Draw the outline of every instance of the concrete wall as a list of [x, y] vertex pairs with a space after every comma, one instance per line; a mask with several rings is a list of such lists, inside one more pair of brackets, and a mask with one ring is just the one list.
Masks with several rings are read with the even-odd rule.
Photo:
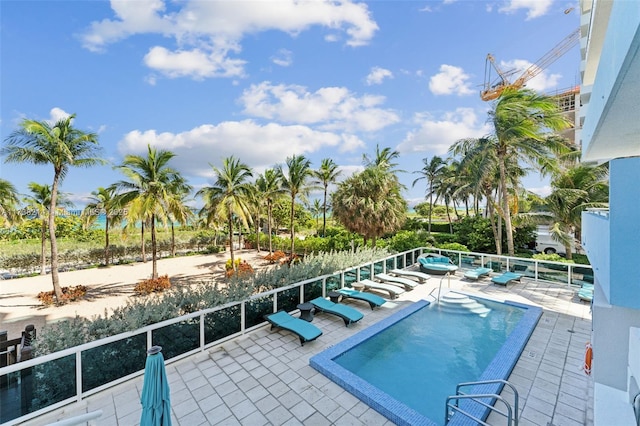
[[583, 248], [586, 252], [603, 293], [604, 303], [610, 303], [610, 297], [610, 245], [609, 212], [583, 212], [582, 217], [582, 239], [581, 243]]
[[627, 392], [628, 381], [629, 349], [629, 333], [630, 327], [640, 327], [640, 311], [602, 303], [603, 297], [598, 286], [596, 286], [592, 316], [593, 320], [593, 375], [595, 382]]
[[610, 229], [610, 304], [617, 305], [640, 310], [640, 158], [625, 158], [610, 161], [610, 215], [609, 219]]

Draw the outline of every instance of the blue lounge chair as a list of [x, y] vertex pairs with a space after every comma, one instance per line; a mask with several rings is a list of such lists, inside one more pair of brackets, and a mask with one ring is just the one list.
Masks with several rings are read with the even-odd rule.
[[492, 269], [483, 267], [479, 267], [472, 270], [466, 271], [464, 275], [465, 278], [472, 280], [477, 280], [484, 277], [489, 276], [491, 270]]
[[363, 292], [348, 288], [343, 288], [336, 291], [344, 297], [352, 298], [358, 300], [362, 300], [368, 302], [372, 310], [376, 307], [382, 306], [386, 301], [385, 299], [377, 295], [370, 293]]
[[507, 271], [502, 274], [498, 276], [492, 277], [491, 281], [496, 284], [502, 285], [506, 286], [509, 283], [513, 281], [518, 281], [522, 278], [522, 274], [519, 274]]
[[375, 275], [375, 278], [383, 282], [386, 282], [390, 284], [402, 286], [404, 287], [404, 289], [409, 291], [413, 289], [419, 285], [416, 281], [406, 278], [398, 277], [382, 273]]
[[412, 278], [417, 278], [420, 283], [423, 283], [427, 281], [430, 277], [429, 275], [422, 272], [415, 271], [411, 270], [399, 269], [393, 269], [388, 271], [390, 273], [399, 276], [404, 276]]
[[578, 292], [578, 296], [580, 300], [585, 301], [591, 302], [593, 298], [594, 290], [594, 284], [584, 283], [581, 287]]
[[437, 275], [454, 274], [458, 267], [452, 263], [448, 257], [441, 256], [443, 257], [419, 257], [418, 262], [420, 265], [420, 270], [428, 274]]
[[322, 335], [322, 331], [314, 325], [304, 320], [292, 316], [284, 311], [277, 311], [279, 312], [263, 316], [271, 325], [271, 330], [275, 327], [281, 328], [292, 332], [299, 336], [301, 346], [306, 342], [314, 340]]
[[345, 327], [362, 319], [364, 315], [360, 312], [352, 307], [332, 302], [322, 297], [315, 298], [309, 302], [313, 304], [317, 311], [329, 313], [338, 316], [344, 320]]
[[390, 298], [393, 299], [397, 298], [399, 295], [404, 293], [405, 291], [404, 289], [398, 286], [385, 283], [376, 282], [368, 279], [363, 279], [358, 282], [363, 285], [365, 290], [370, 289], [385, 291], [389, 292]]

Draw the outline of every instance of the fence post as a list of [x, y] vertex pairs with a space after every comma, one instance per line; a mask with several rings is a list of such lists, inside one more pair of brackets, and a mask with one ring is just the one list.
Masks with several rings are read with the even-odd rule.
[[[8, 365], [8, 348], [4, 348], [0, 353], [0, 368]], [[7, 335], [8, 332], [5, 330], [0, 330], [0, 344], [5, 342], [8, 340]], [[5, 387], [7, 383], [7, 379], [5, 375], [0, 376], [0, 385]]]

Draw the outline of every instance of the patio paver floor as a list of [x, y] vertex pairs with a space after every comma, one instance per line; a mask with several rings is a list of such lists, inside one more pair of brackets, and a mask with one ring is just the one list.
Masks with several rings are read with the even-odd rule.
[[[310, 357], [375, 323], [416, 300], [428, 299], [427, 295], [441, 283], [439, 278], [433, 277], [426, 283], [373, 311], [365, 303], [347, 299], [343, 301], [366, 315], [360, 322], [347, 328], [339, 317], [321, 313], [314, 316], [313, 324], [323, 330], [323, 336], [301, 347], [297, 336], [285, 331], [271, 331], [268, 325], [236, 339], [167, 365], [167, 372], [171, 388], [172, 422], [176, 426], [224, 425], [393, 425], [390, 421], [309, 366]], [[593, 380], [582, 371], [584, 345], [590, 340], [591, 320], [589, 305], [577, 299], [575, 289], [525, 279], [520, 283], [506, 287], [492, 285], [489, 279], [471, 282], [460, 279], [464, 272], [459, 270], [457, 276], [442, 282], [443, 287], [489, 297], [539, 305], [544, 308], [543, 314], [509, 379], [516, 387], [520, 396], [520, 426], [593, 425], [593, 411], [590, 403], [593, 393]], [[104, 413], [93, 425], [139, 425], [141, 410], [139, 401], [143, 380], [141, 376], [25, 423], [29, 425], [41, 425], [100, 409]], [[506, 425], [506, 419], [492, 414], [487, 421], [493, 425]], [[502, 395], [511, 400], [506, 389]]]

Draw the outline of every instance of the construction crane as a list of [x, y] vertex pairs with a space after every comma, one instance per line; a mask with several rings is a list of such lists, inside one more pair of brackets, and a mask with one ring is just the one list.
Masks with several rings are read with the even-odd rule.
[[[537, 61], [522, 72], [522, 74], [511, 83], [510, 79], [518, 70], [503, 71], [496, 63], [494, 56], [491, 54], [487, 54], [485, 65], [485, 81], [480, 96], [483, 101], [490, 101], [499, 98], [506, 88], [512, 88], [517, 89], [523, 87], [530, 80], [541, 72], [552, 63], [573, 47], [580, 40], [580, 29], [578, 28], [566, 37], [552, 49]], [[491, 69], [494, 69], [498, 75], [498, 82], [492, 82]]]

